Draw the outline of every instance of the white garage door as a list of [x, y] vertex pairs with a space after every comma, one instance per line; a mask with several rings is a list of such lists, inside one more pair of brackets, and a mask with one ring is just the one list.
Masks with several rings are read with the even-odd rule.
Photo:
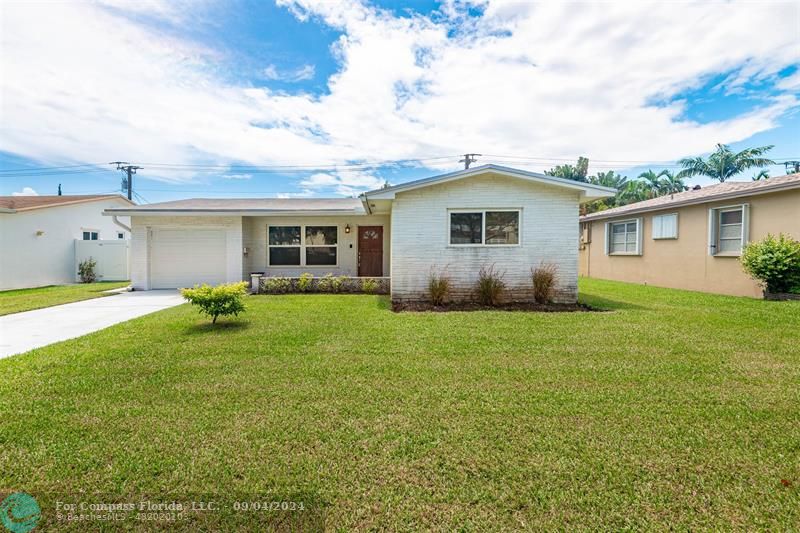
[[152, 239], [150, 272], [152, 289], [190, 287], [201, 283], [215, 284], [224, 283], [226, 279], [226, 238], [225, 231], [221, 229], [153, 229]]

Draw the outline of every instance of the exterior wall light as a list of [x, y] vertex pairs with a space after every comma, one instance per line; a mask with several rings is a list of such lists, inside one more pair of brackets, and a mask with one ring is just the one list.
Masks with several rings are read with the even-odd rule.
[[351, 231], [350, 225], [348, 224], [346, 224], [345, 229], [344, 229], [346, 234], [349, 234]]

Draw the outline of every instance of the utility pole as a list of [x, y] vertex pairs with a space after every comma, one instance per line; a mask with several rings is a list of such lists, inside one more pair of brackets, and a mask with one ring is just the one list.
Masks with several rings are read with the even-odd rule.
[[471, 164], [477, 161], [477, 157], [481, 156], [483, 154], [469, 153], [468, 154], [464, 154], [464, 159], [459, 160], [459, 162], [463, 162], [465, 166], [464, 165], [465, 170], [469, 168]]
[[117, 165], [117, 170], [120, 170], [126, 173], [126, 177], [124, 179], [123, 177], [122, 188], [127, 190], [127, 196], [128, 200], [132, 200], [133, 187], [132, 186], [133, 174], [135, 174], [137, 169], [142, 169], [143, 167], [132, 165], [128, 162], [116, 161], [108, 164]]

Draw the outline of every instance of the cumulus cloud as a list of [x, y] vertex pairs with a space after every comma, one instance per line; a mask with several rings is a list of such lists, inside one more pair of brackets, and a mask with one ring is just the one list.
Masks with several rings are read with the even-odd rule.
[[[559, 158], [586, 155], [595, 160], [670, 160], [707, 151], [717, 142], [731, 143], [775, 127], [780, 116], [798, 105], [796, 76], [780, 82], [750, 110], [724, 120], [700, 123], [687, 119], [683, 92], [702, 87], [717, 76], [727, 76], [719, 91], [735, 92], [746, 83], [772, 83], [780, 71], [800, 61], [794, 31], [752, 31], [773, 26], [776, 20], [798, 20], [798, 4], [789, 2], [667, 3], [512, 3], [489, 0], [479, 21], [466, 16], [458, 3], [446, 3], [438, 17], [401, 16], [351, 0], [345, 3], [306, 0], [280, 2], [299, 18], [337, 28], [342, 34], [331, 49], [340, 64], [324, 95], [294, 94], [234, 84], [217, 76], [216, 63], [227, 60], [224, 52], [149, 26], [146, 20], [161, 19], [169, 22], [191, 10], [174, 10], [159, 2], [137, 4], [135, 16], [124, 13], [130, 3], [114, 1], [112, 6], [88, 3], [14, 3], [4, 6], [2, 41], [4, 134], [0, 138], [0, 150], [45, 161], [105, 161], [118, 159], [178, 163], [302, 164], [422, 158], [468, 152]], [[336, 172], [303, 179], [301, 195], [332, 191], [345, 195], [381, 184], [375, 175]], [[288, 73], [268, 66], [264, 77], [297, 79], [314, 74], [311, 65]], [[439, 170], [457, 167], [456, 160], [425, 165]], [[171, 176], [176, 181], [192, 179], [188, 172]], [[547, 161], [533, 169], [553, 166]]]
[[315, 69], [314, 65], [307, 64], [295, 69], [279, 71], [275, 65], [271, 64], [263, 70], [263, 75], [266, 79], [273, 80], [277, 80], [289, 82], [297, 82], [312, 79], [315, 74]]
[[39, 195], [37, 191], [30, 187], [22, 187], [24, 188], [20, 191], [16, 192], [12, 192], [12, 196], [37, 196]]

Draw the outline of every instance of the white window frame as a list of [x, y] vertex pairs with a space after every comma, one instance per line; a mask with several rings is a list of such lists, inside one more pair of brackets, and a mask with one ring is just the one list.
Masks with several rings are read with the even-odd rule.
[[[100, 240], [100, 231], [96, 229], [85, 228], [81, 228], [81, 239], [84, 240], [89, 241], [96, 240]], [[84, 239], [84, 233], [88, 233], [90, 234], [90, 238], [88, 239]], [[91, 239], [91, 234], [94, 233], [98, 236], [97, 237], [96, 239]]]
[[[679, 214], [676, 212], [672, 213], [665, 213], [658, 215], [653, 215], [651, 218], [651, 238], [654, 240], [674, 240], [678, 239], [679, 231]], [[656, 228], [656, 219], [663, 217], [669, 217], [674, 215], [675, 219], [675, 234], [671, 236], [656, 236], [655, 232]]]
[[[277, 224], [267, 225], [266, 239], [267, 249], [267, 266], [274, 268], [308, 268], [329, 269], [338, 268], [340, 264], [340, 246], [339, 248], [341, 229], [339, 224], [314, 223], [312, 224], [288, 224]], [[269, 233], [271, 227], [300, 227], [300, 245], [271, 245], [269, 242]], [[310, 245], [306, 244], [306, 226], [315, 227], [336, 227], [336, 245]], [[306, 265], [306, 248], [313, 248], [315, 247], [323, 247], [327, 248], [332, 247], [336, 248], [336, 264], [332, 265]], [[270, 248], [300, 248], [300, 263], [296, 265], [273, 265], [270, 260]]]
[[[642, 256], [642, 240], [643, 228], [642, 217], [622, 220], [606, 222], [606, 241], [605, 245], [606, 255], [615, 256]], [[613, 226], [624, 224], [626, 225], [630, 223], [636, 223], [636, 247], [635, 251], [616, 252], [612, 250], [613, 240]]]
[[[709, 209], [709, 239], [708, 243], [709, 251], [709, 255], [716, 257], [740, 257], [743, 249], [749, 240], [749, 203], [715, 207]], [[741, 222], [740, 249], [737, 251], [719, 251], [719, 247], [721, 231], [721, 217], [724, 212], [742, 211]]]
[[[522, 208], [460, 208], [456, 209], [448, 209], [446, 219], [447, 242], [449, 247], [467, 248], [472, 247], [501, 248], [499, 247], [520, 247], [522, 244]], [[518, 216], [518, 242], [515, 244], [488, 244], [485, 242], [486, 238], [486, 212], [516, 212]], [[459, 213], [480, 213], [482, 217], [481, 236], [481, 243], [451, 243], [452, 236], [451, 227], [451, 214], [456, 214]]]

